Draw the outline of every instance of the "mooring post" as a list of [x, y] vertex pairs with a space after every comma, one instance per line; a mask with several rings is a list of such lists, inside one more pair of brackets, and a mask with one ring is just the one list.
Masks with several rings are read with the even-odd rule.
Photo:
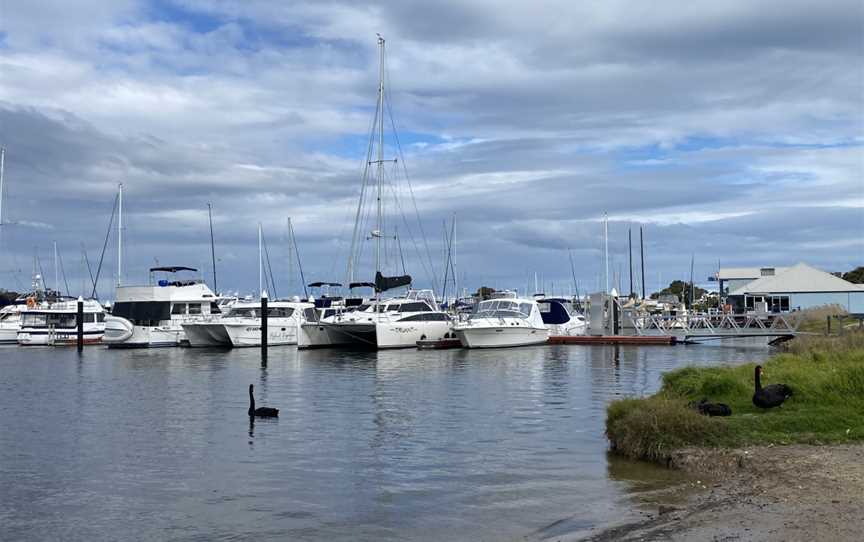
[[263, 290], [261, 296], [261, 327], [260, 325], [261, 333], [261, 350], [262, 362], [266, 362], [268, 345], [267, 341], [268, 337], [268, 298], [266, 290]]
[[831, 333], [831, 317], [829, 314], [827, 317], [826, 315], [827, 325], [827, 330], [826, 335], [830, 335]]
[[79, 296], [77, 303], [77, 350], [80, 354], [83, 350], [84, 338], [84, 302], [83, 297]]

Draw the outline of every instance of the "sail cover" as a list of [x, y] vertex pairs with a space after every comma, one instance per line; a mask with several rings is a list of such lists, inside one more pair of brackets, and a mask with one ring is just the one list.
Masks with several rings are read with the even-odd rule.
[[412, 280], [411, 276], [407, 275], [387, 277], [382, 275], [380, 271], [377, 271], [375, 279], [375, 288], [377, 292], [382, 292], [399, 287], [410, 285]]

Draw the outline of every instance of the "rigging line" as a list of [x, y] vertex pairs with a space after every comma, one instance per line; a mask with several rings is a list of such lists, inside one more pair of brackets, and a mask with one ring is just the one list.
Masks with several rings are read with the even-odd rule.
[[399, 198], [395, 188], [393, 188], [394, 198], [395, 201], [407, 230], [411, 241], [417, 255], [417, 258], [428, 278], [431, 277], [431, 281], [433, 286], [433, 290], [437, 290], [437, 282], [434, 273], [434, 267], [430, 268], [424, 260], [421, 253], [419, 245], [416, 240], [401, 203], [401, 199]]
[[451, 248], [450, 239], [451, 235], [447, 233], [446, 221], [445, 224], [445, 245], [447, 248], [447, 253], [445, 265], [445, 272], [443, 280], [442, 295], [442, 302], [446, 302], [446, 292], [448, 275], [450, 270], [450, 258]]
[[370, 127], [366, 158], [363, 167], [361, 191], [356, 212], [347, 266], [348, 283], [352, 282], [355, 269], [355, 254], [357, 250], [360, 217], [364, 206], [369, 178], [369, 167], [372, 155], [374, 143], [374, 132], [377, 125], [381, 99], [379, 98], [376, 102], [375, 113]]
[[112, 229], [113, 221], [117, 208], [119, 198], [119, 194], [116, 194], [111, 213], [105, 239], [98, 266], [95, 278], [93, 281], [93, 289], [90, 297], [94, 299], [98, 299], [97, 290], [98, 281], [100, 276], [104, 258]]
[[[272, 294], [272, 300], [278, 300], [278, 295], [276, 290], [275, 283], [270, 262], [269, 252], [267, 243], [266, 238], [262, 232], [262, 239], [266, 262], [269, 275], [270, 283]], [[266, 283], [266, 275], [265, 277], [265, 285]]]
[[393, 117], [392, 110], [388, 103], [387, 107], [397, 147], [398, 156], [402, 166], [418, 223], [420, 233], [424, 246], [430, 269], [431, 269], [430, 276], [434, 290], [438, 290], [437, 280], [434, 273], [434, 265], [432, 261], [431, 254], [423, 227], [413, 190], [413, 186], [408, 175], [406, 164], [400, 141], [395, 126], [395, 121]]
[[294, 231], [293, 224], [289, 223], [289, 234], [293, 245], [301, 281], [303, 285], [304, 292], [304, 296], [307, 300], [309, 297], [306, 282], [304, 274]]
[[401, 240], [398, 234], [398, 229], [397, 227], [395, 234], [398, 249], [401, 261], [402, 267], [402, 274], [405, 275], [407, 274], [406, 269], [404, 255], [401, 245]]
[[[47, 286], [44, 286], [47, 284], [46, 277], [46, 276], [43, 269], [42, 268], [41, 260], [38, 256], [38, 248], [37, 250], [37, 254], [36, 259], [39, 271], [41, 275], [42, 279], [42, 283], [46, 290], [48, 290]], [[55, 287], [56, 289], [56, 285], [54, 285]]]
[[66, 295], [70, 295], [70, 290], [69, 289], [62, 258], [62, 253], [58, 251], [58, 261], [65, 288]]
[[82, 245], [82, 250], [84, 259], [86, 265], [91, 282], [95, 289], [95, 282], [87, 253], [83, 242]]

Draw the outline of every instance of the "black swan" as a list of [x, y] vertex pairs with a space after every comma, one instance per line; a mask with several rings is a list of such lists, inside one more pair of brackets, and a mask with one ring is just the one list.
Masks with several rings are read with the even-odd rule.
[[248, 415], [251, 417], [278, 417], [279, 409], [268, 407], [263, 407], [255, 408], [255, 402], [253, 394], [253, 385], [249, 384], [249, 393], [250, 405], [248, 411]]
[[755, 391], [752, 400], [754, 405], [760, 408], [771, 408], [779, 406], [789, 397], [792, 395], [792, 389], [788, 386], [784, 384], [771, 384], [763, 388], [761, 384], [761, 376], [763, 372], [761, 365], [755, 366]]
[[731, 416], [732, 412], [728, 404], [720, 403], [709, 403], [707, 398], [703, 398], [698, 402], [693, 402], [688, 405], [695, 410], [696, 410], [701, 414], [711, 417], [720, 416]]

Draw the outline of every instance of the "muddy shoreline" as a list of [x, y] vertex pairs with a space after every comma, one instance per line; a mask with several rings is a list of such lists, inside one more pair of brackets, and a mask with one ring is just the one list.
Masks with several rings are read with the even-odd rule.
[[861, 541], [864, 531], [864, 444], [818, 446], [802, 445], [750, 447], [733, 450], [687, 449], [675, 453], [670, 459], [670, 467], [683, 470], [696, 477], [699, 482], [673, 488], [658, 502], [665, 502], [636, 520], [595, 530], [587, 535], [555, 536], [549, 540], [624, 541], [665, 540], [754, 541], [824, 540], [841, 541]]

